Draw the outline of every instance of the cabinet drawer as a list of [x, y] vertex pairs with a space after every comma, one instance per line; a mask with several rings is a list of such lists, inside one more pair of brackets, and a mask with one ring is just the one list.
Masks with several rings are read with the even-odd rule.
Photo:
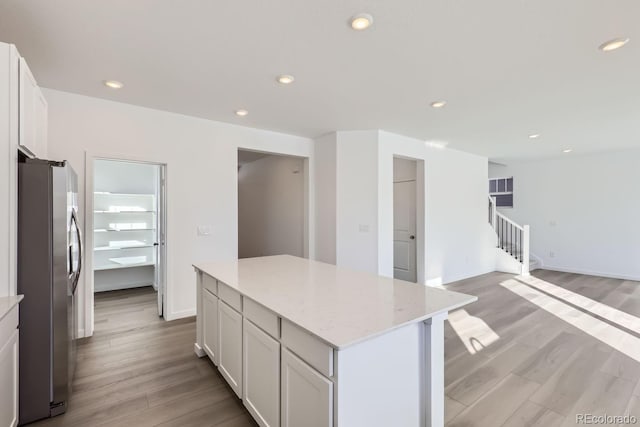
[[243, 313], [245, 317], [251, 321], [260, 328], [275, 338], [279, 338], [278, 323], [278, 316], [274, 313], [262, 306], [245, 297], [244, 302]]
[[12, 336], [18, 326], [19, 321], [18, 310], [18, 305], [14, 306], [0, 321], [0, 348]]
[[218, 296], [225, 302], [239, 312], [242, 312], [241, 296], [240, 293], [221, 282], [218, 282]]
[[323, 374], [329, 377], [333, 376], [333, 349], [329, 346], [300, 328], [283, 318], [282, 323], [282, 343], [310, 365]]
[[217, 280], [212, 277], [204, 273], [202, 273], [202, 284], [203, 288], [209, 290], [212, 294], [217, 295], [218, 295], [217, 284]]

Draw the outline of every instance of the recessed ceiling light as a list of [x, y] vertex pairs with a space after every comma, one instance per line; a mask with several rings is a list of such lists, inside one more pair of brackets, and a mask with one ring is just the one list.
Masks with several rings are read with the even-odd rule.
[[540, 134], [532, 134], [528, 136], [530, 137], [528, 138], [532, 139], [536, 139], [540, 137]]
[[281, 75], [277, 77], [277, 81], [280, 83], [285, 85], [293, 83], [295, 79], [294, 76], [290, 75]]
[[572, 149], [565, 149], [564, 148], [563, 153], [568, 153], [572, 152]]
[[434, 108], [441, 108], [445, 106], [446, 105], [446, 101], [436, 101], [429, 104]]
[[373, 23], [373, 17], [369, 14], [365, 13], [361, 13], [351, 18], [351, 27], [355, 30], [364, 30], [370, 27]]
[[240, 117], [243, 117], [248, 115], [248, 111], [245, 109], [239, 109], [235, 111], [235, 114]]
[[103, 82], [105, 86], [106, 86], [112, 89], [119, 89], [123, 87], [124, 85], [122, 82], [114, 80], [107, 80]]
[[425, 146], [434, 148], [443, 149], [448, 145], [448, 141], [428, 140], [426, 141], [425, 142]]
[[599, 46], [599, 49], [605, 52], [607, 52], [615, 50], [620, 48], [627, 44], [629, 42], [629, 38], [615, 38], [617, 39], [610, 40], [604, 43]]

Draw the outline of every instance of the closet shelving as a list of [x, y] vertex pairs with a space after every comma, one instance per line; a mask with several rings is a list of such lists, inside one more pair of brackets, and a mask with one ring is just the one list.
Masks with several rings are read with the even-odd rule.
[[156, 261], [156, 201], [155, 194], [133, 194], [94, 192], [94, 270], [98, 271], [105, 270], [133, 268], [155, 265]]

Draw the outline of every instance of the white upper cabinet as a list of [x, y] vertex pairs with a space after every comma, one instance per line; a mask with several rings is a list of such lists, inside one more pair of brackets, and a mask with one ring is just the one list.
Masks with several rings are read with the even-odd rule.
[[36, 157], [47, 158], [47, 138], [48, 116], [48, 105], [39, 87], [24, 58], [21, 57], [19, 67], [19, 82], [20, 88], [19, 93], [20, 99], [19, 106], [19, 145], [30, 154]]

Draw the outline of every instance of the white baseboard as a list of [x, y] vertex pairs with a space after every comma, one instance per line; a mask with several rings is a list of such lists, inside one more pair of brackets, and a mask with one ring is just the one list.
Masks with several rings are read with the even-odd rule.
[[536, 269], [543, 269], [544, 267], [544, 263], [541, 257], [538, 256], [532, 253], [530, 253], [530, 259], [532, 259], [536, 261], [538, 265], [537, 264]]
[[189, 309], [175, 312], [166, 312], [165, 315], [165, 320], [170, 321], [179, 319], [183, 318], [196, 316], [196, 310], [194, 307], [193, 309]]
[[197, 357], [201, 358], [207, 355], [206, 354], [206, 353], [198, 343], [194, 343], [194, 351], [197, 356]]
[[432, 287], [437, 287], [468, 279], [470, 278], [477, 277], [482, 275], [491, 273], [496, 271], [494, 267], [492, 267], [482, 270], [469, 274], [465, 274], [452, 278], [450, 277], [445, 280], [441, 277], [432, 278], [426, 280], [425, 285]]
[[636, 281], [640, 281], [640, 277], [636, 277], [605, 272], [594, 271], [578, 269], [569, 268], [558, 266], [548, 265], [544, 265], [539, 268], [541, 269], [562, 272], [578, 274], [593, 276], [625, 280]]
[[436, 277], [438, 278], [427, 279], [426, 282], [426, 286], [431, 287], [435, 287], [442, 286], [442, 278], [440, 277]]

